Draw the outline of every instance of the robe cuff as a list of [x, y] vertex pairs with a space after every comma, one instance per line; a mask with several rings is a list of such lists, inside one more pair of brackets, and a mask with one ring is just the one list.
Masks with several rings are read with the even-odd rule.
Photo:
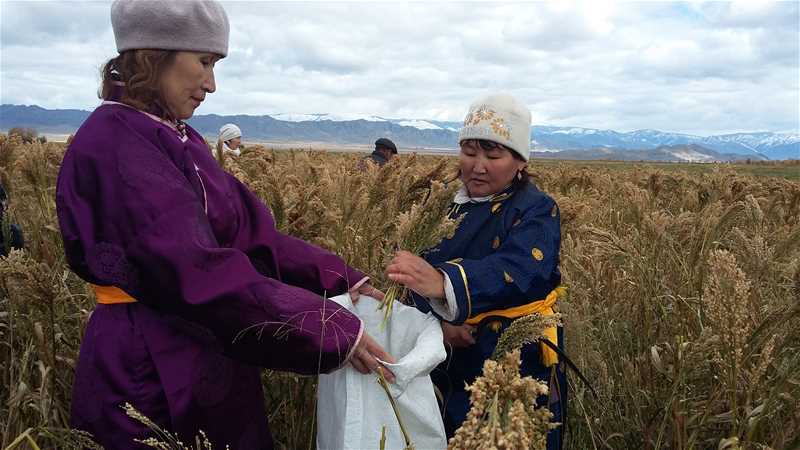
[[364, 328], [365, 326], [363, 320], [359, 319], [360, 325], [358, 333], [355, 341], [353, 345], [349, 351], [344, 361], [334, 370], [338, 370], [348, 364], [353, 356], [363, 336]]
[[445, 298], [444, 299], [436, 298], [428, 298], [428, 303], [432, 310], [443, 320], [450, 322], [456, 319], [458, 314], [458, 306], [453, 285], [449, 277], [446, 272], [439, 270], [443, 273]]
[[442, 271], [450, 282], [452, 289], [448, 294], [446, 285], [445, 292], [449, 302], [451, 297], [455, 306], [454, 320], [449, 321], [457, 326], [467, 320], [471, 313], [471, 300], [466, 272], [460, 264], [451, 261], [436, 266], [436, 268]]
[[[430, 299], [427, 298], [418, 294], [412, 290], [410, 290], [411, 299], [413, 300], [413, 305], [420, 311], [425, 314], [432, 313], [436, 316], [436, 312], [431, 309], [430, 303]], [[438, 316], [437, 314], [437, 318], [442, 319]]]
[[[348, 266], [346, 270], [346, 278], [347, 290], [348, 292], [353, 289], [359, 287], [370, 279], [370, 277], [363, 273], [359, 271]], [[359, 280], [354, 282], [350, 280]]]
[[358, 289], [362, 286], [369, 281], [370, 277], [366, 276], [362, 278], [348, 289], [348, 294], [353, 293], [358, 293]]

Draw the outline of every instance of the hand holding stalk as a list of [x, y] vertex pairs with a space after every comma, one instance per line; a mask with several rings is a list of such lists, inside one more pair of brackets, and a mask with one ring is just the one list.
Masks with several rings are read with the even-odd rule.
[[430, 298], [444, 298], [444, 278], [443, 274], [432, 266], [422, 258], [407, 251], [398, 251], [394, 258], [386, 270], [387, 277], [394, 282], [402, 285], [412, 290], [420, 295]]
[[417, 255], [438, 245], [442, 240], [453, 236], [460, 220], [449, 217], [448, 212], [456, 187], [455, 185], [447, 186], [440, 182], [433, 181], [430, 187], [430, 193], [422, 203], [414, 204], [409, 211], [400, 214], [394, 240], [396, 249], [400, 249], [387, 267], [386, 273], [392, 284], [387, 290], [381, 306], [385, 311], [385, 321], [390, 317], [394, 300], [402, 300], [409, 288], [422, 295], [433, 298], [444, 298], [444, 279], [441, 273]]

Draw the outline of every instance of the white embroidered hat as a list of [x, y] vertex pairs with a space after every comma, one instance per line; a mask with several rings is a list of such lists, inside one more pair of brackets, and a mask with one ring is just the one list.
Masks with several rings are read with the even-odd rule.
[[494, 93], [480, 98], [472, 103], [459, 134], [459, 143], [467, 139], [479, 139], [492, 141], [510, 148], [528, 162], [530, 154], [531, 112], [525, 105], [509, 94], [499, 93]]

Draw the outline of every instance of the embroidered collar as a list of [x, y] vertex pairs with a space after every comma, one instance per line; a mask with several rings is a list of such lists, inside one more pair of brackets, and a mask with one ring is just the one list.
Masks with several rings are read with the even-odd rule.
[[470, 197], [466, 188], [462, 183], [462, 185], [455, 195], [453, 202], [459, 205], [469, 203], [482, 203], [490, 201], [502, 201], [510, 196], [511, 185], [497, 193], [488, 196], [480, 197]]

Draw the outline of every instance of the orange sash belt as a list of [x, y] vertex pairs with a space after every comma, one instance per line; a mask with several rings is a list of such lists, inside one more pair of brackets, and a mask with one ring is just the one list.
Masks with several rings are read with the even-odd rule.
[[[545, 299], [536, 301], [523, 305], [502, 310], [495, 310], [482, 313], [468, 319], [465, 323], [476, 326], [480, 324], [483, 319], [487, 317], [498, 316], [513, 319], [533, 314], [540, 314], [543, 316], [551, 316], [555, 314], [553, 307], [559, 298], [565, 297], [567, 287], [559, 286], [548, 294]], [[558, 363], [558, 354], [545, 344], [540, 344], [541, 348], [542, 361], [547, 368]], [[547, 339], [554, 344], [558, 345], [557, 327], [551, 327], [543, 330], [543, 337]]]
[[90, 284], [96, 294], [97, 303], [102, 304], [118, 304], [133, 303], [137, 301], [134, 298], [130, 296], [122, 290], [113, 286], [102, 286]]

